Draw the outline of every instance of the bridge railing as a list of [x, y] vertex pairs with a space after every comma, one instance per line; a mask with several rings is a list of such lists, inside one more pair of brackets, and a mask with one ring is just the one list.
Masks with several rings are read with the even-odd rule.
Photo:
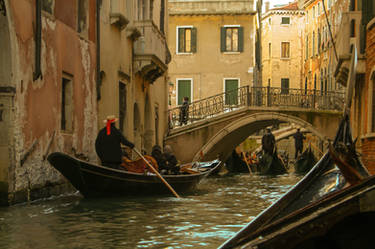
[[[339, 111], [343, 110], [344, 102], [344, 93], [339, 91], [328, 91], [312, 90], [269, 87], [256, 87], [244, 86], [242, 87], [195, 101], [189, 104], [187, 123], [190, 123], [209, 118], [238, 109], [250, 106], [259, 107], [275, 107], [298, 108], [321, 110], [335, 110]], [[180, 107], [176, 107], [168, 110], [169, 126], [172, 129], [181, 126], [182, 120], [180, 114]]]

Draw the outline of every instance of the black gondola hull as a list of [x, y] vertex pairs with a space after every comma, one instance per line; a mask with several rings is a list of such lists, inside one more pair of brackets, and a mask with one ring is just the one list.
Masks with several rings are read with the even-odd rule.
[[[88, 163], [59, 152], [55, 152], [48, 156], [48, 160], [52, 166], [58, 170], [84, 197], [113, 196], [142, 195], [162, 195], [171, 193], [165, 184], [154, 174], [142, 174], [113, 169], [98, 165]], [[195, 174], [169, 175], [163, 175], [163, 177], [172, 187], [178, 194], [190, 192], [195, 189], [199, 182], [213, 171], [221, 164], [218, 160], [211, 162], [215, 165], [209, 170]]]

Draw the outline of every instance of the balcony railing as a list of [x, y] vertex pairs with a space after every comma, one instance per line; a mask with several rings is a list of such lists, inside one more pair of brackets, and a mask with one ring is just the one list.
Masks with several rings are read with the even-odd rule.
[[[344, 104], [344, 93], [336, 91], [304, 90], [306, 89], [287, 89], [272, 87], [256, 87], [244, 86], [237, 89], [216, 95], [190, 103], [188, 110], [188, 123], [192, 123], [243, 108], [251, 106], [256, 107], [300, 108], [318, 110], [325, 110], [342, 111]], [[181, 126], [182, 121], [180, 115], [180, 107], [176, 107], [168, 110], [169, 125], [172, 129]]]

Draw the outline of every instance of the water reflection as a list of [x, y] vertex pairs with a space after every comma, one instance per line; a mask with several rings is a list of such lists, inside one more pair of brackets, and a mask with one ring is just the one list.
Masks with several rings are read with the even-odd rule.
[[259, 213], [275, 201], [301, 178], [294, 175], [285, 175], [276, 177], [252, 176], [247, 174], [221, 178], [208, 178], [199, 185], [199, 190], [192, 194], [179, 199], [173, 197], [135, 198], [83, 199], [78, 195], [69, 196], [36, 202], [31, 204], [15, 206], [8, 208], [0, 208], [0, 248], [94, 248], [216, 248], [226, 240], [232, 236]]

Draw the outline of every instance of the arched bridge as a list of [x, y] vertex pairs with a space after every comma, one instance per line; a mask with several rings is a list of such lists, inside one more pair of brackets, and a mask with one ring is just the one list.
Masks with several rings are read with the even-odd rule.
[[228, 157], [232, 150], [249, 136], [261, 129], [280, 123], [291, 123], [304, 128], [323, 140], [334, 138], [342, 114], [344, 94], [339, 92], [304, 91], [306, 89], [285, 89], [266, 87], [254, 87], [245, 86], [230, 92], [220, 94], [189, 104], [189, 115], [187, 124], [180, 125], [180, 109], [176, 108], [169, 110], [170, 124], [170, 130], [165, 142], [173, 147], [177, 158], [182, 162], [186, 162], [198, 160], [210, 160], [219, 157], [224, 160]]

